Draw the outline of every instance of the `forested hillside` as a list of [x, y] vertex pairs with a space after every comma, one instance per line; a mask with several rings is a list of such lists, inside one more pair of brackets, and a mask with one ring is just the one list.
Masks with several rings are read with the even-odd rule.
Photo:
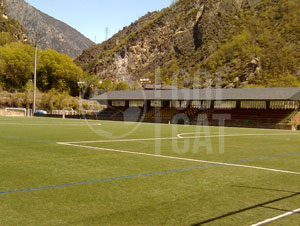
[[[79, 102], [78, 95], [81, 93], [85, 98], [89, 98], [90, 94], [95, 90], [100, 89], [108, 90], [115, 89], [128, 89], [128, 86], [124, 83], [113, 84], [109, 79], [100, 84], [98, 80], [93, 80], [94, 76], [85, 72], [73, 62], [70, 56], [58, 52], [49, 48], [44, 50], [38, 48], [37, 55], [37, 107], [50, 111], [54, 109], [73, 109], [78, 110], [79, 106]], [[33, 83], [34, 47], [31, 42], [27, 39], [27, 31], [15, 20], [11, 18], [7, 12], [7, 6], [4, 0], [0, 0], [0, 108], [5, 107], [21, 107], [32, 108], [33, 94]], [[94, 106], [85, 101], [83, 108], [90, 109]]]
[[76, 59], [76, 63], [89, 73], [95, 73], [101, 79], [110, 78], [116, 81], [135, 81], [145, 77], [154, 80], [155, 69], [159, 68], [162, 76], [162, 83], [167, 84], [175, 83], [180, 87], [196, 88], [211, 87], [246, 87], [261, 86], [265, 87], [282, 86], [300, 86], [300, 5], [298, 0], [178, 0], [168, 8], [158, 12], [150, 13], [122, 30], [109, 40], [99, 45], [92, 46]]
[[27, 34], [25, 29], [15, 20], [8, 16], [7, 7], [6, 3], [4, 0], [0, 0], [0, 45], [8, 42], [17, 41], [23, 41], [27, 40]]
[[[26, 41], [26, 30], [15, 20], [10, 18], [10, 17], [7, 13], [6, 3], [2, 0], [0, 0], [0, 91], [16, 92], [15, 91], [25, 92], [29, 85], [32, 84], [34, 54], [34, 46]], [[75, 65], [70, 57], [64, 54], [60, 54], [54, 50], [48, 49], [43, 51], [39, 49], [38, 54], [38, 65], [37, 70], [38, 76], [37, 85], [40, 91], [47, 92], [53, 89], [59, 92], [65, 92], [72, 95], [78, 95], [79, 90], [78, 81], [88, 81], [89, 76], [83, 72], [81, 68]]]
[[63, 22], [56, 19], [40, 11], [33, 7], [23, 0], [5, 0], [7, 3], [8, 15], [17, 20], [28, 30], [29, 41], [37, 38], [34, 36], [38, 36], [39, 42], [42, 49], [50, 48], [62, 53], [66, 54], [73, 58], [77, 56], [82, 53], [82, 50], [86, 49], [93, 45], [94, 43], [79, 32], [73, 28]]

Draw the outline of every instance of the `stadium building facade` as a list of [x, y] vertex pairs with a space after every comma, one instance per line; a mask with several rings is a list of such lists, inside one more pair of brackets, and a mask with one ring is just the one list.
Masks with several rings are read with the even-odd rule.
[[102, 111], [97, 115], [98, 119], [107, 120], [130, 121], [182, 124], [189, 124], [193, 125], [197, 124], [218, 126], [218, 125], [255, 128], [267, 128], [295, 130], [300, 129], [300, 88], [295, 87], [291, 88], [260, 88], [238, 89], [181, 89], [147, 90], [119, 91], [108, 92], [91, 99], [107, 106], [107, 108]]

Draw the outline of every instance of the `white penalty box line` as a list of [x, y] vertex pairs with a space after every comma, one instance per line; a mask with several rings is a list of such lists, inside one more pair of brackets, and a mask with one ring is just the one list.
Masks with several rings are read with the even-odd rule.
[[[185, 136], [183, 135], [198, 134], [197, 132], [195, 133], [183, 133], [179, 134], [175, 137], [152, 138], [145, 138], [129, 139], [109, 140], [104, 140], [84, 141], [80, 141], [60, 142], [56, 142], [59, 144], [80, 144], [99, 143], [106, 143], [123, 142], [127, 142], [146, 141], [167, 140], [187, 139], [204, 138], [209, 138], [228, 137], [242, 137], [261, 136], [287, 136], [300, 135], [300, 133], [284, 133], [264, 134], [259, 133], [255, 134], [229, 134], [225, 135], [215, 134], [208, 135], [192, 136]], [[205, 133], [207, 132], [203, 132], [201, 133]]]
[[[196, 162], [210, 164], [214, 165], [227, 166], [252, 169], [288, 174], [296, 175], [300, 175], [300, 172], [289, 171], [263, 167], [253, 166], [238, 164], [222, 162], [211, 161], [196, 159], [187, 158], [155, 154], [129, 151], [114, 149], [100, 147], [88, 146], [82, 144], [95, 143], [102, 143], [125, 142], [144, 141], [167, 140], [186, 139], [199, 138], [203, 138], [218, 137], [223, 136], [221, 135], [213, 135], [209, 136], [205, 136], [183, 137], [179, 136], [175, 137], [161, 138], [156, 138], [136, 139], [114, 140], [89, 141], [61, 142], [57, 142], [57, 144], [62, 145], [80, 148], [105, 151], [119, 153], [138, 155], [154, 157], [169, 159], [179, 160], [183, 161]], [[300, 133], [283, 133], [279, 134], [239, 134], [223, 135], [224, 136], [228, 137], [239, 136], [272, 136], [295, 135], [300, 135]]]
[[296, 210], [289, 211], [281, 215], [271, 218], [268, 219], [255, 224], [250, 225], [252, 226], [260, 226], [268, 224], [272, 222], [277, 221], [283, 218], [288, 217], [295, 214], [300, 213], [300, 208], [298, 209], [294, 209]]

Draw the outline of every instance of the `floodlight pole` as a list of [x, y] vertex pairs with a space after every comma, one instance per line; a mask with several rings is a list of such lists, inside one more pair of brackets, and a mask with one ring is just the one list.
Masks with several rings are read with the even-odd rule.
[[82, 89], [85, 84], [85, 82], [83, 81], [79, 81], [77, 82], [79, 89], [79, 114], [81, 114], [82, 99], [82, 94], [83, 96], [82, 92]]
[[35, 46], [34, 61], [34, 74], [33, 89], [33, 116], [34, 116], [36, 105], [36, 79], [37, 63], [37, 45], [35, 42]]

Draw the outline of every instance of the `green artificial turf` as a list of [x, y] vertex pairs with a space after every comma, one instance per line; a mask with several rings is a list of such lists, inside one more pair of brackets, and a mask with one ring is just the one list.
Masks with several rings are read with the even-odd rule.
[[[253, 166], [296, 172], [300, 172], [300, 132], [258, 129], [227, 128], [141, 123], [53, 119], [43, 118], [0, 117], [0, 225], [124, 225], [185, 225], [250, 225], [300, 207], [300, 175], [243, 167], [212, 164], [190, 160], [205, 160], [214, 162]], [[299, 225], [300, 213], [277, 221], [270, 225]], [[177, 157], [177, 159], [165, 158], [155, 155]], [[59, 142], [73, 142], [68, 145]], [[151, 155], [139, 155], [144, 152]], [[80, 147], [70, 145], [82, 145]]]

